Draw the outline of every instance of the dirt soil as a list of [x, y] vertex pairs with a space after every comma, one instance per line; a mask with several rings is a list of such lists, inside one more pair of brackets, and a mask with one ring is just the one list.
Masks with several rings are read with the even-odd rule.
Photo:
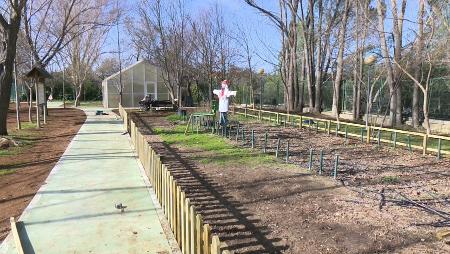
[[[167, 164], [193, 204], [220, 237], [235, 253], [450, 253], [450, 246], [435, 238], [436, 231], [449, 226], [449, 222], [442, 219], [450, 214], [448, 197], [450, 193], [449, 160], [436, 161], [434, 157], [392, 148], [375, 146], [332, 136], [306, 129], [276, 127], [257, 123], [245, 123], [248, 138], [244, 143], [239, 135], [237, 143], [233, 131], [229, 142], [237, 146], [250, 146], [248, 130], [254, 129], [256, 134], [256, 149], [261, 149], [264, 133], [268, 131], [269, 139], [267, 147], [269, 153], [274, 154], [277, 141], [280, 137], [281, 157], [276, 164], [244, 167], [232, 163], [232, 157], [229, 165], [200, 162], [199, 157], [207, 158], [212, 154], [195, 148], [167, 144], [150, 130], [155, 127], [171, 128], [174, 124], [167, 121], [163, 114], [148, 113], [133, 116], [138, 126], [151, 144], [162, 156], [163, 162]], [[317, 150], [323, 149], [325, 155], [323, 175], [317, 175], [318, 165]], [[341, 156], [336, 181], [329, 176], [333, 171], [334, 157], [337, 153]], [[313, 173], [307, 170], [310, 147], [315, 150], [313, 158]], [[284, 163], [286, 140], [290, 141], [290, 152], [289, 163]], [[404, 198], [423, 206], [413, 205]], [[437, 214], [425, 208], [430, 208], [442, 214]]]
[[[78, 109], [68, 108], [66, 109], [49, 109], [49, 115], [47, 119], [47, 123], [42, 129], [26, 129], [26, 138], [33, 143], [20, 149], [18, 153], [13, 155], [0, 155], [0, 171], [7, 170], [14, 170], [11, 174], [0, 175], [0, 242], [6, 237], [10, 229], [9, 217], [19, 217], [47, 177], [49, 173], [61, 156], [70, 142], [86, 119], [85, 113]], [[16, 125], [14, 105], [11, 105], [8, 117], [8, 128], [11, 134], [20, 135], [20, 132], [15, 132]], [[21, 119], [24, 123], [28, 121], [28, 108], [25, 104], [21, 104]]]

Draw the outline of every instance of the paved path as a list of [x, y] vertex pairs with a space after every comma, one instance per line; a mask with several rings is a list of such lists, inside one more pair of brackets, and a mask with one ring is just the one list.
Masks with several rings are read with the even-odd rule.
[[[95, 116], [93, 109], [86, 111], [88, 118], [65, 152], [45, 183], [38, 192], [20, 218], [24, 225], [19, 230], [24, 242], [25, 253], [97, 253], [171, 253], [168, 241], [163, 231], [158, 215], [143, 177], [140, 166], [133, 153], [127, 135], [122, 135], [122, 122], [113, 115]], [[10, 234], [0, 247], [0, 253], [17, 253], [14, 246], [14, 242]], [[117, 202], [127, 206], [124, 213], [114, 207]]]

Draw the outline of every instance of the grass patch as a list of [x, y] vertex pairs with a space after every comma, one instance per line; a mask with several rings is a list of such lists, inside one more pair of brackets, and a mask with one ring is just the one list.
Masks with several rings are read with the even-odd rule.
[[383, 176], [380, 181], [383, 184], [399, 184], [401, 181], [399, 177], [397, 176]]
[[168, 116], [167, 115], [166, 119], [171, 122], [185, 121], [183, 120], [185, 120], [183, 116], [176, 114], [172, 114]]
[[33, 144], [39, 137], [39, 134], [33, 130], [37, 127], [36, 126], [35, 123], [25, 122], [23, 122], [21, 126], [23, 128], [20, 130], [14, 130], [10, 131], [10, 135], [6, 136], [6, 137], [15, 141], [18, 142], [19, 146], [11, 147], [7, 149], [4, 149], [0, 150], [0, 157], [7, 156], [12, 156], [17, 155], [24, 151], [26, 149], [30, 148]]
[[211, 134], [194, 134], [184, 135], [185, 126], [178, 125], [171, 129], [164, 128], [158, 128], [154, 129], [155, 133], [161, 136], [164, 141], [169, 144], [182, 146], [183, 147], [196, 148], [208, 153], [206, 157], [205, 154], [194, 155], [194, 157], [202, 163], [212, 163], [220, 165], [227, 165], [231, 164], [236, 165], [251, 166], [255, 166], [268, 163], [276, 163], [275, 159], [271, 156], [247, 149], [236, 147], [232, 144], [228, 143], [225, 139]]
[[103, 101], [81, 101], [80, 104], [81, 107], [103, 107], [102, 102]]
[[0, 169], [0, 176], [2, 176], [12, 174], [16, 172], [18, 170], [14, 169]]

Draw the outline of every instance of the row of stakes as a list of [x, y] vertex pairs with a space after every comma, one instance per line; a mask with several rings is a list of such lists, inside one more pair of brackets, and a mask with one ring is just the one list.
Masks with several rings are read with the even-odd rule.
[[[315, 126], [316, 132], [320, 131], [319, 130], [319, 122], [315, 122], [311, 120], [305, 120], [304, 123], [310, 126], [310, 130]], [[377, 132], [373, 132], [373, 138], [376, 138], [377, 142], [377, 147], [381, 147], [381, 132], [379, 129]], [[397, 134], [398, 133], [394, 132], [390, 134], [390, 139], [392, 142], [392, 146], [396, 149], [397, 143]], [[441, 158], [441, 150], [442, 144], [441, 139], [438, 140], [437, 159], [440, 160]], [[407, 141], [408, 151], [412, 151], [411, 137], [409, 134], [407, 137]], [[344, 133], [345, 142], [347, 145], [349, 136], [348, 134], [348, 130], [345, 124]], [[360, 133], [361, 142], [364, 142], [364, 137], [366, 130], [363, 128], [361, 128]], [[217, 123], [212, 124], [208, 121], [207, 127], [212, 128], [214, 133], [214, 131], [218, 125]], [[284, 118], [279, 120], [286, 128], [288, 125], [288, 121]], [[340, 130], [341, 130], [339, 125], [336, 125], [335, 136], [338, 136]], [[290, 126], [296, 126], [296, 119], [292, 117], [292, 121], [290, 121]], [[269, 122], [273, 122], [270, 116], [269, 117]], [[199, 124], [197, 126], [197, 134], [198, 132], [198, 128]], [[326, 126], [326, 122], [325, 123]]]
[[[216, 122], [212, 127], [212, 134], [222, 135], [222, 137], [232, 139], [232, 127], [220, 128]], [[240, 136], [244, 145], [248, 143], [246, 135], [246, 131], [244, 127], [240, 127], [239, 122], [235, 129], [234, 134], [234, 138], [237, 143]], [[319, 175], [322, 175], [324, 167], [324, 154], [323, 150], [319, 150], [319, 169], [318, 171]], [[308, 170], [312, 172], [313, 168], [314, 148], [309, 150], [308, 165]], [[333, 171], [332, 175], [335, 180], [336, 178], [339, 165], [339, 156], [337, 153], [335, 156]], [[281, 140], [279, 137], [277, 140], [275, 152], [275, 157], [280, 159], [281, 153]], [[250, 136], [250, 142], [251, 148], [256, 148], [255, 135], [255, 131], [251, 129]], [[286, 140], [285, 161], [287, 163], [289, 162], [290, 152], [289, 154], [290, 145], [289, 140]], [[266, 131], [264, 135], [264, 140], [262, 149], [263, 153], [267, 153], [268, 132]]]
[[[381, 147], [381, 132], [379, 129], [377, 132], [373, 132], [372, 137], [377, 139], [377, 147]], [[315, 124], [316, 133], [319, 129], [319, 122], [315, 122], [311, 120], [305, 120], [304, 123], [308, 125], [312, 129]], [[390, 136], [390, 140], [392, 141], [392, 146], [396, 149], [397, 143], [397, 133], [393, 132]], [[441, 151], [442, 143], [441, 139], [438, 140], [437, 159], [440, 160], [441, 158]], [[218, 125], [217, 122], [213, 124], [211, 122], [207, 122], [207, 127], [212, 129], [213, 133], [216, 130]], [[409, 134], [407, 137], [407, 146], [409, 151], [412, 151], [411, 137]], [[364, 142], [365, 134], [366, 130], [363, 128], [361, 128], [360, 133], [361, 142]], [[345, 127], [344, 136], [346, 145], [348, 142], [348, 130], [346, 125]], [[338, 136], [338, 132], [340, 131], [340, 126], [336, 125], [335, 135]], [[291, 122], [292, 127], [293, 126], [297, 125], [294, 117]], [[288, 121], [281, 119], [281, 121], [286, 128]], [[198, 132], [198, 128], [199, 124], [197, 126], [197, 134]], [[271, 121], [271, 119], [268, 120]]]
[[[372, 133], [372, 138], [376, 139], [377, 147], [381, 147], [381, 131], [380, 130]], [[319, 131], [319, 122], [315, 122], [311, 120], [305, 120], [304, 123], [308, 125], [310, 129], [313, 129], [315, 124], [316, 133]], [[390, 132], [390, 139], [392, 142], [393, 149], [397, 147], [397, 132]], [[440, 160], [441, 158], [442, 140], [438, 138], [437, 153], [437, 159]], [[411, 136], [407, 134], [406, 140], [408, 149], [411, 153], [412, 149], [412, 143]], [[360, 134], [361, 142], [364, 142], [364, 136], [366, 132], [366, 128], [360, 128]], [[347, 125], [345, 125], [344, 132], [345, 143], [347, 144], [349, 135], [348, 132]], [[280, 119], [280, 121], [286, 128], [289, 124], [285, 117]], [[335, 131], [336, 138], [341, 130], [340, 125], [336, 124]], [[296, 120], [297, 119], [293, 118], [290, 125], [292, 126], [296, 126]], [[270, 114], [269, 116], [269, 122], [273, 122]], [[327, 127], [327, 123], [324, 121], [325, 127]]]

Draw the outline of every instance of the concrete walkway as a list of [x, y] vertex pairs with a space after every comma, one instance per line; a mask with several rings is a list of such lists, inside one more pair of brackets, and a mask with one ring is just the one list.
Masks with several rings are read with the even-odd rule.
[[[25, 253], [109, 253], [172, 253], [171, 248], [160, 222], [158, 212], [153, 203], [139, 163], [135, 157], [127, 135], [123, 135], [122, 122], [110, 111], [109, 115], [95, 116], [95, 109], [85, 110], [89, 117], [50, 174], [47, 180], [38, 192], [20, 218], [23, 223], [19, 230], [25, 248]], [[11, 233], [0, 247], [0, 253], [16, 253]], [[124, 213], [114, 207], [118, 202], [127, 207]]]

